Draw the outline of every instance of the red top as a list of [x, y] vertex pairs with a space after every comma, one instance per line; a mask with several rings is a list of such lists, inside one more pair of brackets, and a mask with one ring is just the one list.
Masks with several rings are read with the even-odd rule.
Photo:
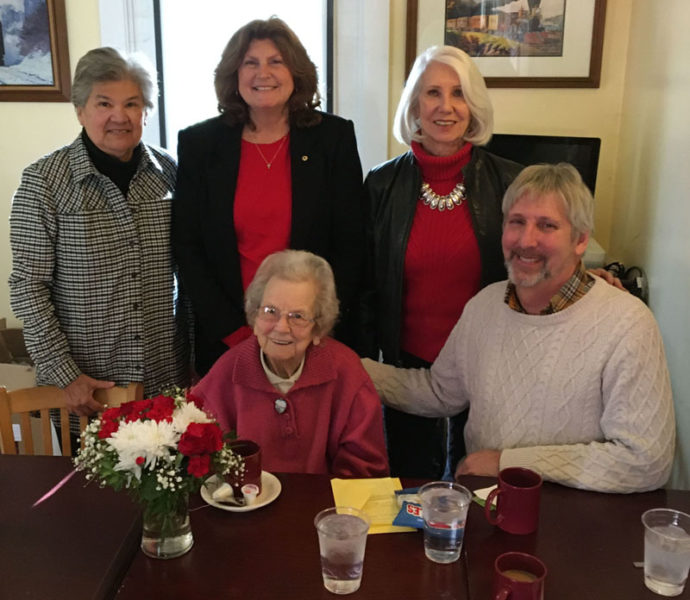
[[[441, 212], [432, 209], [418, 200], [412, 227], [408, 241], [404, 265], [403, 310], [401, 346], [404, 351], [430, 362], [434, 361], [459, 318], [467, 301], [479, 291], [481, 272], [479, 248], [473, 229], [468, 205], [465, 200], [459, 207]], [[420, 144], [413, 142], [412, 149], [422, 174], [422, 180], [430, 185], [433, 191], [440, 195], [449, 194], [457, 183], [463, 181], [461, 169], [469, 162], [472, 146], [467, 142], [455, 155], [444, 157], [432, 156], [424, 151]]]
[[[268, 144], [254, 144], [243, 139], [241, 145], [241, 157], [234, 202], [234, 222], [240, 260], [243, 289], [247, 288], [264, 258], [274, 252], [289, 248], [291, 224], [292, 197], [289, 146], [289, 136]], [[265, 162], [271, 162], [270, 170]]]

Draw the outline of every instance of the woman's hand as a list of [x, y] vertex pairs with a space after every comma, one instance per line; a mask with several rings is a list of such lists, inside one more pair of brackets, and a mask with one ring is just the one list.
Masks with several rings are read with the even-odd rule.
[[627, 291], [619, 278], [615, 276], [609, 271], [603, 268], [596, 268], [592, 269], [588, 269], [588, 272], [598, 276], [603, 279], [609, 284], [623, 291]]
[[70, 413], [80, 416], [92, 416], [103, 409], [103, 405], [93, 398], [93, 392], [97, 389], [107, 389], [114, 386], [114, 382], [98, 380], [90, 377], [82, 373], [64, 389], [67, 395], [66, 405]]

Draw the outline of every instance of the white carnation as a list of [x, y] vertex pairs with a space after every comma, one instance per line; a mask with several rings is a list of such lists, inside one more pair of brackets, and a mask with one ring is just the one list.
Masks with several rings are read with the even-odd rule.
[[200, 409], [192, 402], [187, 402], [181, 407], [175, 410], [173, 414], [173, 422], [172, 424], [176, 432], [180, 433], [180, 434], [185, 432], [190, 423], [210, 423], [214, 421], [201, 409]]

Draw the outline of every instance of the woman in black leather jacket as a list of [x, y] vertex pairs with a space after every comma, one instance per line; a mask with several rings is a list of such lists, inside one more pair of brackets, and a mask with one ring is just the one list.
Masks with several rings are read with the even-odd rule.
[[[369, 346], [369, 354], [387, 363], [409, 368], [430, 367], [461, 314], [465, 304], [483, 286], [506, 277], [500, 243], [502, 224], [501, 200], [505, 191], [522, 166], [494, 155], [479, 147], [489, 141], [493, 126], [493, 110], [482, 76], [467, 54], [451, 46], [431, 47], [415, 60], [395, 115], [394, 136], [412, 147], [408, 152], [372, 169], [365, 181], [368, 204], [369, 267], [372, 292], [366, 300], [368, 320], [375, 335]], [[451, 470], [464, 453], [462, 431], [467, 415], [459, 415], [450, 426], [447, 420], [419, 417], [384, 408], [391, 475], [436, 478], [443, 476], [449, 445]]]

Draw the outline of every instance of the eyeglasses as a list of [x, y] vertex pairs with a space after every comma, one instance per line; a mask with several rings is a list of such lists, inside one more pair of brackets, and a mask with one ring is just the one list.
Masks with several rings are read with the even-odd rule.
[[279, 309], [270, 305], [259, 307], [257, 317], [262, 320], [269, 323], [275, 323], [279, 322], [284, 314], [286, 315], [287, 321], [290, 328], [301, 329], [305, 328], [315, 322], [315, 318], [310, 318], [300, 312], [290, 312], [284, 313]]

